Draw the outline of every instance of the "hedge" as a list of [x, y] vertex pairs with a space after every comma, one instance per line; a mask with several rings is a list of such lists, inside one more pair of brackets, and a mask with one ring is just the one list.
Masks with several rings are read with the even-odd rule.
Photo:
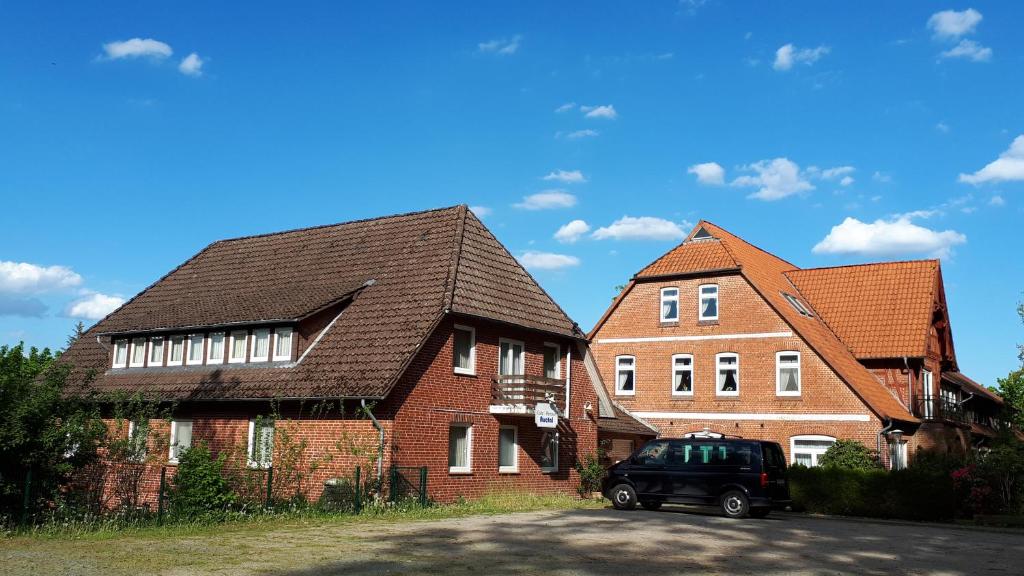
[[956, 495], [950, 475], [937, 470], [912, 467], [904, 470], [890, 472], [882, 470], [859, 470], [830, 467], [809, 468], [795, 466], [789, 469], [790, 487], [794, 510], [816, 513], [896, 519], [941, 521], [954, 519], [956, 512]]

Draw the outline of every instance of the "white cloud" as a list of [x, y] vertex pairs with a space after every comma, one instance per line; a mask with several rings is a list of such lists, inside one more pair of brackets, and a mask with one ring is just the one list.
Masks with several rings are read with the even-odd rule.
[[562, 105], [555, 109], [555, 113], [564, 113], [570, 111], [576, 107], [576, 102], [570, 102]]
[[942, 133], [949, 133], [951, 129], [949, 125], [944, 122], [939, 121], [935, 126], [936, 130]]
[[841, 186], [847, 187], [848, 186], [852, 185], [854, 182], [854, 178], [850, 176], [843, 176], [845, 177], [841, 178], [839, 182]]
[[590, 231], [590, 227], [584, 220], [576, 219], [560, 227], [554, 235], [555, 239], [563, 243], [574, 243], [583, 235]]
[[580, 170], [574, 170], [570, 171], [562, 170], [556, 170], [541, 178], [546, 181], [558, 181], [564, 183], [585, 183], [587, 180]]
[[708, 162], [693, 165], [688, 168], [687, 172], [696, 175], [697, 181], [702, 184], [711, 185], [724, 185], [725, 173], [724, 168], [716, 162]]
[[805, 178], [797, 164], [786, 158], [776, 158], [772, 160], [763, 160], [744, 167], [743, 170], [755, 171], [756, 175], [741, 176], [733, 180], [732, 185], [743, 187], [759, 187], [757, 191], [749, 195], [749, 197], [768, 201], [777, 200], [796, 194], [813, 190], [814, 186]]
[[830, 180], [840, 177], [845, 177], [851, 175], [855, 170], [855, 168], [851, 166], [842, 166], [838, 167], [830, 168], [821, 171], [821, 176], [823, 179]]
[[180, 63], [178, 67], [180, 72], [186, 75], [198, 77], [202, 75], [202, 67], [205, 61], [199, 57], [197, 53], [193, 52], [184, 58]]
[[999, 158], [985, 166], [981, 169], [971, 174], [959, 174], [959, 182], [977, 185], [988, 182], [1011, 181], [1024, 180], [1024, 134], [1016, 137], [1008, 149], [1000, 154]]
[[125, 299], [117, 296], [107, 295], [99, 293], [93, 293], [85, 297], [71, 303], [66, 310], [66, 316], [91, 320], [99, 320], [125, 303]]
[[999, 195], [994, 195], [989, 201], [989, 205], [999, 207], [1005, 205], [1005, 200]]
[[592, 234], [593, 238], [600, 240], [604, 239], [627, 240], [677, 240], [685, 237], [685, 233], [678, 223], [656, 217], [636, 217], [624, 216], [608, 226], [599, 228]]
[[598, 118], [613, 119], [617, 118], [617, 113], [613, 105], [601, 105], [597, 106], [581, 106], [580, 109], [584, 114], [586, 118]]
[[494, 212], [491, 208], [484, 206], [470, 206], [469, 209], [472, 212], [479, 218], [484, 218], [492, 214]]
[[581, 263], [578, 257], [554, 253], [531, 251], [526, 251], [518, 259], [527, 269], [548, 270], [554, 270], [577, 266]]
[[862, 222], [856, 218], [848, 217], [840, 224], [833, 227], [828, 235], [813, 248], [813, 252], [819, 254], [854, 254], [872, 256], [890, 256], [910, 254], [924, 254], [929, 256], [945, 258], [949, 256], [953, 247], [966, 242], [966, 236], [953, 230], [937, 231], [911, 223], [912, 214], [897, 216], [889, 220], [880, 219], [870, 223]]
[[[599, 134], [598, 130], [586, 129], [570, 132], [565, 134], [565, 138], [574, 140], [579, 139], [597, 137]], [[560, 132], [556, 134], [556, 137], [559, 137], [563, 134]]]
[[522, 202], [514, 204], [514, 207], [527, 210], [539, 210], [563, 208], [568, 208], [574, 206], [577, 201], [575, 196], [562, 190], [555, 189], [551, 190], [547, 190], [524, 197]]
[[927, 23], [927, 27], [934, 32], [935, 37], [945, 39], [955, 39], [964, 35], [973, 33], [983, 18], [982, 14], [972, 8], [959, 12], [952, 10], [946, 10], [932, 14]]
[[39, 293], [76, 287], [82, 283], [82, 277], [69, 268], [62, 266], [51, 266], [45, 267], [23, 262], [0, 261], [0, 292], [19, 293]]
[[809, 65], [814, 63], [830, 52], [830, 48], [826, 46], [819, 46], [815, 48], [798, 48], [791, 44], [787, 44], [777, 49], [773, 67], [776, 70], [783, 71], [790, 70], [794, 64], [801, 63]]
[[522, 35], [515, 35], [510, 39], [506, 38], [496, 39], [484, 42], [478, 44], [478, 50], [482, 53], [493, 53], [501, 55], [511, 55], [517, 52]]
[[145, 57], [159, 59], [170, 57], [173, 52], [170, 46], [166, 43], [151, 39], [134, 38], [124, 41], [117, 41], [104, 44], [103, 48], [106, 53], [108, 59], [117, 59]]
[[872, 179], [878, 182], [883, 183], [889, 183], [892, 179], [891, 175], [879, 171], [875, 171], [872, 176]]
[[946, 58], [965, 58], [977, 62], [981, 62], [990, 60], [992, 55], [991, 49], [971, 40], [963, 39], [954, 47], [941, 53], [941, 57]]

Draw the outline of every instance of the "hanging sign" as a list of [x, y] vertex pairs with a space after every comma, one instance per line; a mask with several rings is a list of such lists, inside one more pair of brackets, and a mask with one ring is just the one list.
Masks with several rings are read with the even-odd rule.
[[542, 402], [544, 403], [538, 403], [535, 408], [535, 424], [540, 428], [556, 428], [558, 421], [558, 412], [552, 407], [550, 403]]

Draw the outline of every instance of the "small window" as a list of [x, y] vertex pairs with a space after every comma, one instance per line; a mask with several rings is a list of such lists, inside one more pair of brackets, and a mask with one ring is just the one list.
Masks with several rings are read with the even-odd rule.
[[293, 332], [292, 328], [279, 328], [275, 330], [274, 361], [290, 361], [292, 356], [292, 338]]
[[131, 461], [136, 462], [141, 462], [145, 460], [147, 453], [147, 445], [149, 433], [149, 426], [148, 421], [133, 421], [128, 422], [128, 431], [126, 451], [127, 458]]
[[190, 334], [188, 338], [188, 347], [186, 364], [191, 365], [203, 364], [203, 359], [205, 336], [202, 334]]
[[130, 367], [142, 367], [145, 365], [146, 353], [146, 338], [135, 338], [131, 340]]
[[560, 345], [552, 343], [544, 343], [544, 369], [545, 377], [551, 379], [559, 379], [561, 376], [561, 365]]
[[894, 442], [889, 444], [890, 460], [890, 470], [902, 470], [908, 467], [907, 450], [907, 441], [903, 440], [897, 443]]
[[272, 464], [274, 444], [274, 421], [267, 418], [250, 419], [249, 428], [247, 453], [249, 466], [255, 468], [269, 468]]
[[231, 333], [229, 354], [229, 363], [242, 363], [246, 361], [247, 339], [247, 332], [243, 330], [241, 331], [235, 331]]
[[250, 361], [256, 362], [259, 361], [267, 361], [269, 358], [269, 351], [270, 329], [258, 329], [253, 331], [253, 338], [252, 349], [250, 355]]
[[123, 368], [127, 367], [128, 355], [128, 348], [129, 344], [127, 340], [114, 340], [114, 347], [113, 368]]
[[699, 321], [713, 321], [718, 319], [719, 315], [719, 288], [717, 284], [699, 285]]
[[517, 426], [501, 426], [499, 430], [499, 473], [514, 473], [518, 471], [518, 451]]
[[500, 339], [500, 348], [499, 371], [499, 375], [523, 375], [525, 372], [525, 357], [524, 344], [519, 341]]
[[799, 396], [801, 393], [801, 376], [800, 353], [795, 351], [790, 352], [777, 352], [776, 357], [777, 395], [782, 396]]
[[643, 465], [661, 465], [665, 464], [668, 452], [669, 442], [665, 440], [656, 440], [648, 443], [639, 451], [633, 459], [636, 464]]
[[559, 439], [558, 432], [554, 430], [546, 430], [542, 433], [541, 440], [541, 454], [540, 463], [541, 471], [545, 473], [550, 473], [558, 471], [559, 453]]
[[737, 354], [731, 353], [716, 354], [717, 374], [717, 385], [716, 394], [724, 396], [737, 396], [739, 392], [740, 379], [739, 374], [739, 358]]
[[672, 394], [678, 396], [693, 396], [693, 355], [685, 354], [672, 355]]
[[818, 466], [820, 457], [836, 442], [835, 438], [829, 436], [811, 435], [800, 435], [791, 437], [791, 456], [792, 464], [810, 467], [814, 467]]
[[153, 367], [158, 367], [163, 365], [164, 357], [164, 337], [160, 336], [150, 338], [150, 344], [148, 366]]
[[804, 316], [809, 317], [813, 317], [813, 315], [804, 305], [801, 301], [794, 296], [786, 293], [782, 293], [783, 297], [790, 303], [797, 312]]
[[167, 363], [168, 366], [179, 366], [182, 364], [184, 356], [184, 336], [179, 335], [175, 336], [171, 336], [169, 340], [169, 351]]
[[221, 364], [224, 360], [224, 349], [225, 333], [223, 332], [214, 332], [209, 335], [209, 343], [207, 357], [207, 364]]
[[453, 368], [455, 373], [471, 375], [475, 375], [475, 330], [467, 326], [455, 325], [453, 336]]
[[192, 421], [175, 419], [171, 423], [170, 448], [168, 461], [171, 463], [178, 463], [179, 457], [183, 452], [191, 447], [192, 443]]
[[631, 356], [620, 356], [616, 358], [616, 395], [635, 395], [635, 358]]
[[661, 288], [661, 313], [660, 317], [662, 322], [671, 322], [678, 321], [679, 317], [678, 315], [679, 293], [678, 288], [672, 287], [670, 288]]
[[472, 428], [471, 424], [456, 423], [450, 426], [449, 431], [449, 469], [450, 473], [471, 473], [472, 438]]

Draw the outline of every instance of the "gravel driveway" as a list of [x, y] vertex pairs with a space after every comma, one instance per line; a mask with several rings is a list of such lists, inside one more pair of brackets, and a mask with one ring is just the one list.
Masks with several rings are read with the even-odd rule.
[[240, 529], [179, 538], [127, 537], [107, 541], [23, 540], [0, 541], [0, 573], [14, 575], [27, 574], [269, 574], [295, 576], [366, 574], [468, 574], [479, 576], [510, 574], [564, 575], [691, 574], [867, 574], [1015, 575], [1024, 573], [1024, 532], [1001, 532], [932, 525], [918, 525], [807, 517], [782, 513], [763, 520], [732, 521], [715, 515], [667, 509], [659, 512], [618, 512], [610, 509], [540, 512], [419, 522], [324, 523], [262, 530]]

